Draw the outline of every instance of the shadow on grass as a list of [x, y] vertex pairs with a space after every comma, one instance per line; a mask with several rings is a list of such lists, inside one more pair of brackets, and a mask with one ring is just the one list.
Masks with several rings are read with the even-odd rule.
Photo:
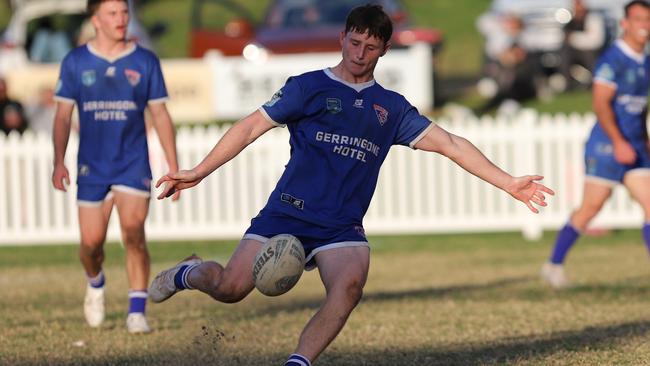
[[[526, 363], [531, 361], [543, 362], [543, 358], [564, 351], [574, 351], [583, 352], [587, 348], [593, 350], [612, 348], [616, 343], [631, 337], [646, 337], [650, 331], [650, 321], [639, 321], [619, 324], [587, 327], [582, 330], [558, 332], [547, 336], [539, 335], [502, 339], [492, 343], [477, 343], [438, 348], [414, 349], [398, 349], [389, 347], [379, 350], [366, 349], [347, 354], [333, 350], [326, 351], [316, 364], [320, 366], [364, 365], [381, 366], [412, 365], [482, 365]], [[165, 350], [147, 354], [131, 355], [114, 355], [108, 359], [48, 360], [47, 364], [68, 365], [202, 365], [206, 364], [230, 366], [249, 365], [281, 365], [285, 356], [279, 355], [271, 350], [267, 354], [253, 355], [246, 354], [234, 355], [230, 352], [220, 352], [217, 345], [212, 349], [208, 347]], [[20, 362], [15, 365], [39, 365], [43, 363]]]
[[[365, 291], [361, 303], [389, 301], [408, 299], [432, 299], [450, 296], [461, 296], [477, 292], [494, 290], [503, 287], [527, 282], [536, 278], [528, 275], [520, 277], [500, 279], [495, 281], [479, 284], [465, 284], [442, 287], [426, 288], [377, 292]], [[255, 310], [254, 314], [258, 316], [266, 316], [273, 315], [280, 312], [292, 312], [310, 309], [315, 311], [320, 305], [324, 298], [312, 299], [293, 300], [289, 303], [284, 302], [271, 304]]]
[[650, 333], [650, 320], [609, 325], [587, 327], [581, 330], [560, 332], [554, 333], [549, 336], [540, 336], [518, 337], [514, 339], [503, 339], [491, 344], [465, 344], [449, 348], [405, 350], [389, 349], [373, 352], [368, 351], [351, 354], [325, 354], [319, 365], [468, 365], [509, 364], [528, 361], [540, 361], [543, 357], [564, 351], [580, 351], [584, 352], [585, 348], [594, 349], [607, 349], [619, 342], [630, 337], [643, 337]]

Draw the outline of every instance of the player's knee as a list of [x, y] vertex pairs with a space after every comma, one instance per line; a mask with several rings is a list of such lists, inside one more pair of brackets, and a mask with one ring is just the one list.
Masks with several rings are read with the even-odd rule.
[[359, 281], [354, 280], [348, 282], [337, 288], [333, 288], [332, 295], [341, 297], [349, 306], [353, 308], [358, 304], [362, 297], [363, 293], [363, 284]]
[[80, 246], [79, 253], [81, 257], [88, 257], [97, 258], [103, 256], [104, 253], [103, 248], [103, 240], [97, 240], [95, 241], [82, 241]]
[[579, 213], [583, 216], [589, 219], [593, 218], [594, 217], [599, 213], [603, 206], [603, 204], [601, 203], [586, 203], [582, 205], [582, 206]]
[[143, 246], [145, 241], [144, 231], [144, 227], [141, 225], [132, 224], [122, 225], [122, 238], [126, 246], [135, 245], [139, 247]]
[[207, 262], [196, 269], [201, 271], [200, 276], [203, 278], [210, 279], [211, 284], [208, 293], [215, 299], [221, 302], [228, 303], [235, 303], [244, 299], [252, 289], [242, 281], [227, 275], [227, 271], [219, 264], [215, 262]]

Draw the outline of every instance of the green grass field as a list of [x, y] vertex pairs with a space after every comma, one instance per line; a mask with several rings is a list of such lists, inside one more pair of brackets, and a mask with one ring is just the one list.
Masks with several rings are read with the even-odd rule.
[[[539, 242], [526, 242], [517, 234], [374, 237], [370, 275], [363, 299], [340, 335], [316, 363], [320, 365], [474, 365], [495, 364], [522, 365], [643, 365], [650, 361], [650, 308], [648, 304], [650, 290], [648, 258], [638, 231], [623, 231], [600, 237], [584, 237], [569, 257], [568, 268], [575, 285], [566, 291], [554, 291], [542, 285], [536, 274], [547, 255], [554, 235], [549, 233]], [[110, 243], [107, 252], [107, 319], [102, 329], [89, 329], [84, 323], [81, 306], [84, 282], [74, 246], [0, 248], [0, 365], [280, 365], [295, 346], [300, 329], [318, 307], [324, 293], [316, 272], [307, 272], [290, 293], [272, 299], [256, 293], [237, 305], [218, 304], [203, 294], [193, 292], [181, 293], [163, 304], [149, 304], [148, 315], [155, 332], [145, 336], [130, 336], [124, 326], [127, 300], [122, 248]], [[233, 247], [232, 243], [203, 242], [195, 243], [150, 243], [155, 272], [170, 265], [194, 251], [206, 258], [227, 259]]]

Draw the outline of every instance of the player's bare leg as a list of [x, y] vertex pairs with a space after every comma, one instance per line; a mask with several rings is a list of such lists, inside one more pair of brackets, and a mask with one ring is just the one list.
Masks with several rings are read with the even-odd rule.
[[185, 259], [173, 267], [159, 273], [149, 286], [149, 294], [152, 302], [163, 302], [179, 291], [186, 289], [196, 289], [209, 295], [219, 302], [232, 303], [240, 301], [248, 295], [254, 287], [252, 272], [253, 262], [257, 253], [263, 244], [257, 240], [245, 239], [240, 242], [225, 268], [219, 263], [212, 261], [203, 262], [199, 257], [193, 255]]
[[91, 327], [98, 327], [103, 321], [105, 316], [104, 303], [104, 278], [102, 270], [102, 266], [104, 259], [104, 252], [103, 248], [109, 219], [112, 207], [112, 200], [109, 199], [96, 206], [79, 206], [78, 212], [79, 216], [80, 235], [81, 239], [79, 251], [79, 257], [85, 271], [88, 281], [84, 303], [84, 313], [86, 320]]
[[128, 330], [132, 333], [145, 333], [151, 331], [144, 317], [147, 294], [146, 295], [150, 271], [150, 259], [146, 244], [144, 226], [149, 206], [149, 198], [136, 194], [114, 190], [114, 200], [119, 216], [122, 240], [126, 251], [126, 266], [129, 285], [129, 297], [130, 303], [127, 324]]
[[80, 239], [79, 258], [88, 276], [94, 277], [101, 271], [104, 258], [103, 246], [105, 241], [108, 224], [113, 203], [111, 199], [103, 201], [99, 206], [79, 206], [78, 211], [78, 215], [80, 230]]
[[333, 341], [345, 324], [349, 316], [360, 300], [367, 278], [369, 266], [369, 247], [346, 247], [323, 251], [317, 254], [316, 258], [321, 278], [326, 290], [326, 298], [318, 311], [310, 320], [302, 331], [297, 348], [296, 353], [306, 357], [312, 363], [328, 345]]
[[115, 203], [119, 216], [122, 240], [126, 251], [126, 266], [130, 289], [146, 289], [148, 284], [150, 269], [150, 262], [149, 255], [146, 244], [144, 226], [149, 207], [149, 198], [123, 192], [115, 191], [114, 194]]
[[607, 200], [611, 195], [612, 187], [605, 182], [587, 180], [584, 185], [583, 198], [581, 205], [574, 211], [568, 223], [559, 231], [550, 259], [542, 266], [541, 275], [543, 281], [555, 288], [563, 288], [568, 286], [570, 282], [565, 272], [564, 265], [564, 261], [566, 256], [573, 245], [579, 237], [581, 232], [584, 232], [590, 222], [600, 211]]
[[643, 169], [645, 170], [633, 170], [626, 174], [624, 178], [624, 183], [631, 195], [641, 206], [644, 212], [644, 223], [642, 229], [642, 235], [648, 251], [650, 252], [650, 191], [648, 188], [650, 185], [650, 171]]
[[242, 239], [230, 259], [225, 268], [219, 263], [212, 261], [204, 262], [191, 270], [188, 275], [187, 280], [189, 285], [193, 288], [201, 291], [209, 295], [218, 301], [226, 303], [232, 303], [240, 301], [248, 295], [254, 289], [254, 284], [252, 272], [253, 262], [257, 253], [263, 244], [259, 241], [248, 239]]
[[584, 231], [593, 218], [599, 213], [605, 203], [611, 195], [612, 191], [612, 186], [604, 183], [593, 181], [586, 181], [584, 185], [583, 198], [581, 205], [575, 210], [571, 216], [570, 223], [579, 231]]

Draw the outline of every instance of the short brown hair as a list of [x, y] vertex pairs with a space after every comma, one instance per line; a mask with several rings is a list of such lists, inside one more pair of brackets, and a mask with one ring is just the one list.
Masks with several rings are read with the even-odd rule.
[[[86, 9], [88, 17], [89, 16], [93, 16], [101, 4], [103, 2], [108, 1], [110, 0], [88, 0], [87, 5], [87, 9]], [[128, 0], [121, 0], [124, 2], [128, 4]]]
[[368, 32], [368, 35], [378, 38], [387, 43], [392, 36], [393, 28], [392, 22], [389, 16], [384, 11], [380, 5], [366, 4], [368, 5], [359, 6], [351, 10], [346, 20], [345, 34], [351, 31], [362, 33]]
[[650, 9], [650, 3], [644, 0], [632, 0], [624, 7], [626, 19], [629, 15], [630, 10], [633, 6], [637, 6], [638, 5], [643, 7], [647, 9]]

